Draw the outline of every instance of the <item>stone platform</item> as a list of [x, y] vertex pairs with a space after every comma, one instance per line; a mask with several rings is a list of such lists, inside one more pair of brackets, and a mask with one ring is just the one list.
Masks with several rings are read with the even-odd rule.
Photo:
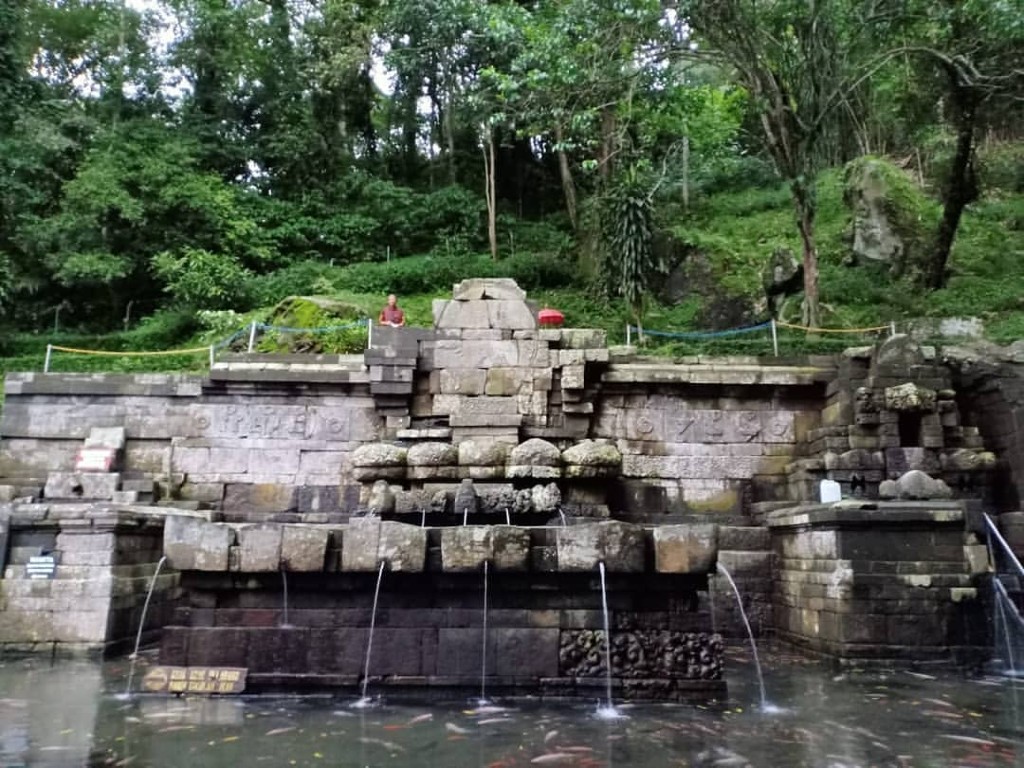
[[800, 647], [851, 663], [915, 661], [967, 661], [966, 653], [984, 645], [987, 625], [978, 591], [986, 586], [988, 559], [987, 547], [969, 530], [963, 503], [934, 501], [929, 502], [843, 502], [833, 505], [808, 505], [777, 511], [767, 521], [778, 566], [774, 583], [774, 609], [778, 636]]

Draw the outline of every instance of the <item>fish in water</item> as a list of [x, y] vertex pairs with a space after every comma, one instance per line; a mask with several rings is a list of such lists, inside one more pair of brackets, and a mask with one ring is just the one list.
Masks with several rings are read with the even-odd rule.
[[504, 717], [499, 717], [495, 718], [489, 718], [482, 720], [478, 721], [478, 725], [485, 725], [497, 723], [512, 722], [512, 718]]
[[696, 765], [707, 766], [717, 766], [723, 768], [737, 768], [751, 766], [750, 760], [731, 750], [721, 747], [714, 747], [698, 754], [696, 760]]
[[556, 730], [552, 730], [547, 732], [544, 738], [544, 742], [545, 746], [549, 745], [558, 735], [560, 733]]
[[573, 762], [578, 759], [578, 755], [572, 753], [560, 752], [555, 752], [539, 756], [531, 760], [531, 764], [540, 765], [561, 765]]
[[468, 734], [469, 730], [456, 725], [453, 723], [449, 722], [445, 724], [445, 730], [450, 733], [462, 735]]
[[362, 743], [380, 746], [383, 748], [393, 752], [403, 752], [406, 750], [403, 747], [395, 743], [379, 739], [367, 737], [363, 737], [358, 740]]
[[939, 737], [941, 738], [956, 741], [964, 743], [985, 746], [995, 746], [995, 742], [989, 740], [956, 734], [945, 734]]
[[433, 714], [429, 713], [425, 713], [414, 717], [409, 720], [407, 724], [410, 726], [429, 721], [433, 719]]

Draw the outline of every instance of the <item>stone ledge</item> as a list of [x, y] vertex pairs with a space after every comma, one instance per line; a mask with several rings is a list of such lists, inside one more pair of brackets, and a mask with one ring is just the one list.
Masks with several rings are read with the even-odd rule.
[[965, 520], [965, 503], [956, 501], [890, 502], [868, 502], [844, 501], [833, 505], [803, 505], [771, 512], [766, 518], [765, 525], [772, 529], [794, 528], [810, 526], [834, 526], [838, 525], [869, 526], [904, 525], [910, 523], [959, 523]]
[[806, 386], [826, 382], [834, 376], [834, 368], [809, 366], [731, 365], [727, 363], [718, 362], [709, 364], [637, 363], [612, 363], [602, 377], [604, 383], [703, 384], [768, 385], [775, 386]]

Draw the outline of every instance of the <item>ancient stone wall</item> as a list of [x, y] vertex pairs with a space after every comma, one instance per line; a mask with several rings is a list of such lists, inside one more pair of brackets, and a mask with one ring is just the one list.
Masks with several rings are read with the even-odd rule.
[[938, 501], [871, 504], [810, 505], [776, 512], [768, 518], [778, 569], [774, 584], [775, 629], [781, 638], [800, 647], [853, 662], [906, 660], [967, 661], [964, 652], [986, 646], [987, 623], [977, 594], [988, 565], [986, 548], [965, 527], [964, 504]]
[[[9, 552], [0, 579], [0, 653], [95, 654], [130, 650], [139, 626], [147, 591], [163, 551], [162, 518], [92, 505], [0, 504], [0, 521], [9, 527]], [[160, 572], [146, 619], [146, 640], [167, 622], [177, 591], [178, 574], [168, 567]], [[28, 570], [29, 559], [44, 554], [55, 556], [56, 566], [52, 578], [33, 578]]]

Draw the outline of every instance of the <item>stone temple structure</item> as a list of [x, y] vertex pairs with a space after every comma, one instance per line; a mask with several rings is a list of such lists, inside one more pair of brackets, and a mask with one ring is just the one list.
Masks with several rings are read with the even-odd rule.
[[[146, 589], [161, 557], [166, 555], [145, 627], [168, 665], [247, 667], [252, 688], [350, 686], [361, 680], [378, 570], [384, 568], [370, 677], [386, 685], [437, 689], [478, 687], [483, 673], [493, 689], [596, 696], [606, 676], [599, 562], [607, 569], [613, 675], [618, 695], [663, 699], [723, 693], [722, 639], [739, 631], [736, 609], [718, 567], [735, 576], [756, 632], [844, 660], [951, 660], [985, 643], [980, 581], [989, 568], [978, 513], [999, 510], [991, 477], [1007, 469], [986, 447], [970, 402], [957, 391], [961, 374], [932, 350], [899, 336], [834, 357], [654, 359], [608, 345], [603, 331], [537, 327], [537, 312], [514, 281], [466, 279], [434, 307], [434, 328], [376, 328], [363, 356], [229, 354], [204, 375], [8, 374], [0, 430], [0, 650], [114, 651], [138, 629]], [[818, 504], [822, 480], [839, 484], [840, 503]], [[488, 569], [487, 636], [483, 636], [482, 575]]]

